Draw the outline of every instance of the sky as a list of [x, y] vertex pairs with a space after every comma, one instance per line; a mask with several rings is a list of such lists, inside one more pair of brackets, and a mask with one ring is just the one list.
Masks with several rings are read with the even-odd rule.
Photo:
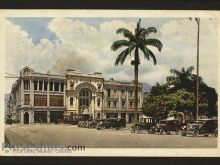
[[[37, 72], [41, 72], [45, 73], [49, 71], [56, 74], [64, 74], [66, 69], [75, 69], [76, 71], [88, 73], [97, 72], [102, 72], [105, 79], [113, 78], [119, 80], [125, 80], [129, 81], [134, 79], [133, 67], [129, 64], [133, 57], [128, 56], [124, 65], [115, 67], [114, 63], [117, 56], [123, 49], [123, 48], [115, 52], [110, 49], [113, 42], [119, 39], [123, 39], [122, 35], [116, 34], [116, 29], [124, 27], [134, 32], [134, 29], [139, 18], [84, 18], [76, 18], [70, 17], [66, 18], [38, 17], [11, 17], [6, 19], [6, 29], [5, 38], [6, 52], [5, 56], [6, 62], [6, 72], [17, 75], [19, 75], [21, 69], [26, 66], [33, 68]], [[160, 53], [153, 47], [149, 47], [154, 53], [157, 59], [157, 65], [153, 65], [152, 60], [147, 60], [143, 58], [143, 54], [140, 54], [141, 58], [141, 64], [139, 67], [139, 81], [153, 85], [157, 82], [161, 83], [165, 82], [166, 78], [170, 73], [170, 68], [179, 69], [185, 67], [194, 66], [196, 69], [196, 59], [197, 25], [195, 21], [191, 21], [187, 18], [141, 18], [141, 26], [146, 28], [153, 27], [157, 27], [157, 33], [150, 34], [148, 38], [158, 38], [163, 44], [163, 48]], [[200, 74], [206, 83], [212, 87], [217, 88], [217, 50], [217, 21], [214, 19], [201, 19], [200, 38]], [[11, 89], [14, 79], [6, 79], [5, 93], [9, 93]]]

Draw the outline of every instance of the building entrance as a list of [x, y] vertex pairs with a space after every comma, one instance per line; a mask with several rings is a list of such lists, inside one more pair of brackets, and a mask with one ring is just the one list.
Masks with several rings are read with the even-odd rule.
[[[79, 109], [81, 107], [85, 107], [89, 108], [90, 107], [91, 97], [92, 95], [90, 90], [85, 88], [84, 88], [80, 90], [79, 95]], [[83, 113], [82, 111], [81, 113]]]
[[24, 114], [24, 124], [29, 124], [29, 114], [30, 113], [26, 112]]
[[35, 111], [34, 114], [34, 122], [37, 123], [47, 123], [47, 111]]

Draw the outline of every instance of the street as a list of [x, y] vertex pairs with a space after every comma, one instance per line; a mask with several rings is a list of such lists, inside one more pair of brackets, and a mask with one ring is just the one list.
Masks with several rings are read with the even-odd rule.
[[202, 136], [198, 137], [186, 136], [188, 137], [183, 137], [180, 135], [170, 134], [172, 135], [159, 135], [143, 133], [139, 134], [133, 133], [130, 132], [129, 128], [122, 130], [108, 129], [104, 130], [100, 130], [84, 128], [79, 128], [74, 125], [63, 125], [47, 124], [40, 125], [5, 125], [5, 142], [11, 145], [30, 146], [34, 147], [39, 146], [46, 146], [50, 147], [55, 146], [62, 146], [66, 147], [71, 146], [85, 146], [85, 148], [212, 148], [217, 147], [217, 138], [213, 136], [205, 137]]

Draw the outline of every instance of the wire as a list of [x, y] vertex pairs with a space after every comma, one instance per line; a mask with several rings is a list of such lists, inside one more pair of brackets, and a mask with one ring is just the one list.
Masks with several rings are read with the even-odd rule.
[[12, 76], [17, 77], [19, 76], [12, 74], [6, 72], [4, 73]]

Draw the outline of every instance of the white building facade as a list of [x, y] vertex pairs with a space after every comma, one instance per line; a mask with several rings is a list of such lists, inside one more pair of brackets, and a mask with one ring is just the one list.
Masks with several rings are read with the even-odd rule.
[[[91, 74], [80, 73], [73, 70], [67, 70], [65, 75], [56, 75], [48, 73], [36, 73], [32, 68], [25, 67], [20, 73], [20, 77], [12, 87], [12, 93], [13, 97], [16, 101], [16, 105], [17, 117], [21, 124], [31, 124], [40, 122], [47, 123], [54, 122], [59, 119], [62, 119], [64, 115], [89, 113], [91, 117], [99, 119], [108, 118], [125, 118], [127, 122], [131, 123], [134, 122], [134, 115], [135, 111], [134, 102], [134, 82], [122, 82], [111, 79], [109, 80], [105, 80], [101, 73], [96, 72]], [[142, 116], [142, 84], [139, 84], [138, 105], [138, 114]]]

